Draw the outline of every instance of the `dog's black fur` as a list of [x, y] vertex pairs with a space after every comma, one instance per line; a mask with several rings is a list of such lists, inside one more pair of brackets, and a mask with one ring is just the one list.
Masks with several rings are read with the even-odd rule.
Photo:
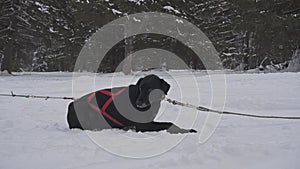
[[[114, 98], [113, 102], [107, 107], [106, 111], [109, 115], [124, 125], [119, 125], [103, 116], [100, 112], [93, 109], [87, 101], [91, 94], [86, 95], [75, 101], [69, 104], [67, 118], [70, 129], [77, 128], [88, 130], [99, 130], [113, 128], [117, 128], [125, 130], [133, 129], [133, 130], [142, 132], [151, 131], [157, 131], [166, 130], [171, 133], [181, 133], [196, 132], [194, 129], [182, 129], [170, 122], [155, 122], [154, 119], [157, 114], [160, 107], [160, 102], [169, 91], [170, 85], [165, 81], [154, 75], [149, 75], [141, 79], [140, 78], [136, 84], [125, 87], [121, 87], [108, 89], [105, 90], [115, 93], [124, 88], [124, 92]], [[93, 101], [100, 109], [103, 105], [110, 97], [100, 92], [95, 92], [95, 98]]]

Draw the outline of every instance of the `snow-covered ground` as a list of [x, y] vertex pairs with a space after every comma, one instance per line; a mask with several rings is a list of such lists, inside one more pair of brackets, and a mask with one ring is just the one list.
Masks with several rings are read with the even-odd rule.
[[[258, 119], [235, 116], [223, 116], [215, 132], [205, 143], [199, 144], [199, 134], [171, 135], [165, 132], [153, 133], [138, 133], [115, 130], [108, 130], [97, 132], [86, 132], [79, 130], [69, 130], [65, 119], [67, 106], [70, 101], [64, 100], [52, 100], [0, 97], [0, 168], [35, 168], [39, 169], [80, 168], [109, 168], [136, 169], [161, 168], [180, 169], [184, 168], [227, 169], [300, 169], [300, 120], [284, 120]], [[300, 73], [280, 73], [276, 74], [226, 74], [226, 91], [225, 110], [247, 113], [266, 115], [300, 116]], [[12, 90], [18, 94], [32, 94], [58, 96], [72, 96], [72, 73], [29, 73], [18, 76], [0, 76], [0, 93], [8, 93]], [[198, 105], [199, 104], [210, 107], [211, 103], [211, 88], [209, 76], [202, 72], [196, 72], [192, 78], [187, 71], [173, 71], [169, 76], [156, 72], [172, 85], [170, 96], [175, 99], [179, 99], [181, 95], [178, 89], [186, 96], [183, 101]], [[183, 140], [169, 150], [163, 150], [157, 155], [144, 153], [149, 158], [129, 158], [131, 152], [133, 156], [142, 149], [134, 149], [130, 143], [123, 140], [115, 140], [121, 135], [129, 138], [164, 138], [160, 142], [148, 148], [144, 147], [145, 151], [157, 150], [169, 144], [168, 139], [185, 136]], [[163, 103], [162, 107], [163, 111], [157, 119], [161, 121], [175, 121], [179, 111], [188, 117], [194, 117], [195, 114], [193, 110]], [[128, 76], [117, 74], [114, 78], [113, 86], [127, 85], [136, 81], [138, 76]], [[112, 74], [101, 74], [96, 76], [95, 85], [100, 89], [111, 85]], [[193, 127], [200, 132], [206, 118], [207, 114], [199, 113]], [[102, 140], [106, 141], [121, 153], [111, 151], [104, 146], [99, 144]], [[90, 137], [95, 133], [99, 139], [97, 145]], [[199, 86], [198, 90], [193, 87], [193, 78]], [[174, 80], [183, 81], [178, 87]], [[93, 91], [88, 86], [84, 92]], [[127, 153], [127, 157], [122, 157], [122, 152]], [[188, 124], [177, 124], [183, 127]], [[132, 151], [128, 153], [128, 146]]]

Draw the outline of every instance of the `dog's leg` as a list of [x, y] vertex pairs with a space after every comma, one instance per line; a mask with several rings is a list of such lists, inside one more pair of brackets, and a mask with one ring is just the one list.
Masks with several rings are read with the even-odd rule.
[[193, 129], [184, 129], [177, 126], [173, 124], [172, 126], [171, 124], [171, 127], [167, 129], [168, 132], [173, 134], [173, 133], [177, 134], [178, 133], [197, 133], [197, 131]]
[[168, 130], [166, 131], [173, 134], [180, 133], [195, 133], [198, 131], [191, 129], [183, 129], [179, 127], [172, 123], [168, 122], [149, 122], [151, 123], [140, 124], [136, 125], [136, 131], [146, 132], [147, 131], [157, 131]]
[[83, 129], [82, 126], [81, 126], [76, 114], [76, 112], [74, 108], [74, 102], [73, 102], [71, 103], [70, 103], [68, 107], [67, 120], [70, 129], [75, 128]]

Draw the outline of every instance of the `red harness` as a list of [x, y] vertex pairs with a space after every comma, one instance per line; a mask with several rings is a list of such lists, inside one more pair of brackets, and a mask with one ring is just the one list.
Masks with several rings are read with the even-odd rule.
[[[103, 90], [99, 90], [91, 94], [87, 99], [88, 104], [92, 107], [91, 108], [97, 111], [107, 118], [109, 119], [116, 124], [121, 125], [119, 126], [124, 126], [124, 124], [123, 124], [111, 116], [106, 112], [107, 107], [109, 106], [116, 96], [117, 96], [123, 92], [126, 88], [124, 88], [115, 93], [109, 92], [111, 91]], [[100, 108], [91, 102], [91, 100], [95, 97], [97, 92], [100, 92], [108, 96], [110, 96], [110, 98], [105, 102], [101, 108]]]

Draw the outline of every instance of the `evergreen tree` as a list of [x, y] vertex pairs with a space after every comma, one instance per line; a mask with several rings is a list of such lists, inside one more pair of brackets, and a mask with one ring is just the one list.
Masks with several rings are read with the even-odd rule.
[[[273, 64], [280, 63], [290, 60], [293, 52], [299, 47], [300, 39], [300, 9], [298, 0], [211, 0], [172, 0], [168, 1], [158, 0], [147, 1], [139, 0], [68, 0], [64, 1], [58, 0], [2, 0], [0, 4], [0, 52], [1, 70], [16, 71], [20, 69], [38, 71], [72, 71], [77, 57], [82, 47], [86, 41], [93, 33], [104, 25], [120, 17], [141, 12], [159, 12], [168, 13], [186, 19], [201, 29], [208, 37], [216, 48], [225, 67], [233, 69], [238, 66], [243, 69], [258, 67], [263, 60], [265, 64]], [[193, 52], [174, 39], [164, 36], [142, 35], [129, 38], [119, 43], [107, 54], [98, 71], [109, 72], [114, 71], [117, 65], [128, 55], [138, 50], [152, 47], [164, 49], [174, 53], [194, 69], [204, 69], [203, 64]], [[196, 45], [198, 41], [190, 43]], [[140, 65], [141, 69], [147, 68]], [[84, 69], [88, 70], [88, 65]]]

